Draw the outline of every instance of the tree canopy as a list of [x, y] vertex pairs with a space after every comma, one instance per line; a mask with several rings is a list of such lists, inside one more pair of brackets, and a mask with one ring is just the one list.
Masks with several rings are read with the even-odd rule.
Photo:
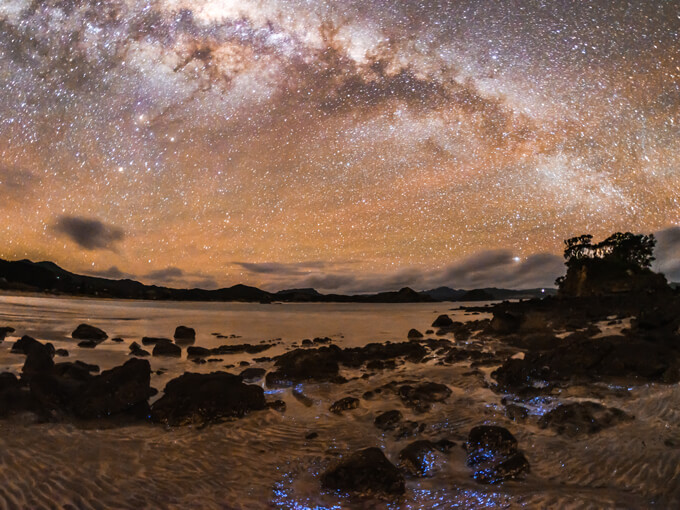
[[592, 244], [593, 235], [583, 235], [565, 240], [565, 247], [564, 256], [567, 266], [573, 265], [585, 259], [599, 259], [623, 264], [636, 266], [640, 268], [648, 268], [654, 259], [653, 252], [656, 242], [654, 235], [648, 235], [616, 232], [600, 243]]

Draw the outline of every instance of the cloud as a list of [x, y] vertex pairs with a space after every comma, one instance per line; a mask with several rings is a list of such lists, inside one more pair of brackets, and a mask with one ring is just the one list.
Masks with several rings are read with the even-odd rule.
[[35, 175], [30, 172], [15, 167], [3, 165], [0, 161], [0, 189], [10, 192], [24, 192], [33, 185], [38, 180]]
[[92, 276], [110, 279], [135, 279], [135, 275], [123, 272], [118, 267], [114, 265], [105, 270], [95, 271], [86, 271], [86, 274]]
[[668, 281], [673, 282], [680, 282], [680, 226], [674, 226], [654, 233], [657, 240], [657, 244], [654, 253], [656, 259], [652, 266], [654, 270], [664, 273]]
[[317, 271], [328, 265], [324, 262], [318, 261], [309, 261], [311, 262], [291, 263], [279, 263], [275, 262], [263, 263], [234, 262], [234, 264], [246, 270], [251, 273], [260, 274], [268, 274], [286, 276], [306, 275], [313, 271]]
[[149, 279], [157, 281], [167, 281], [176, 279], [185, 276], [185, 274], [183, 270], [177, 267], [171, 266], [163, 269], [152, 271], [143, 276]]
[[97, 219], [74, 216], [61, 216], [54, 225], [54, 230], [65, 235], [81, 247], [88, 250], [113, 249], [115, 244], [124, 239], [124, 233], [122, 229], [105, 223]]

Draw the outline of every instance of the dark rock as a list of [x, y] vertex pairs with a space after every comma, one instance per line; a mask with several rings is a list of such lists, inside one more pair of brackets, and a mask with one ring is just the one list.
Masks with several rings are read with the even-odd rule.
[[524, 421], [528, 416], [528, 412], [527, 408], [518, 405], [512, 404], [507, 404], [506, 406], [505, 413], [508, 418], [514, 421]]
[[426, 426], [424, 423], [419, 424], [419, 423], [415, 421], [408, 420], [401, 423], [395, 432], [396, 438], [402, 438], [414, 436], [424, 431]]
[[506, 312], [500, 311], [493, 311], [493, 318], [490, 324], [490, 328], [495, 334], [505, 335], [515, 333], [518, 331], [522, 322], [522, 318]]
[[393, 359], [389, 360], [372, 360], [366, 363], [366, 370], [375, 370], [396, 369], [396, 361]]
[[438, 316], [432, 324], [431, 326], [435, 328], [445, 328], [452, 325], [453, 323], [452, 319], [448, 316], [448, 315], [445, 314]]
[[240, 361], [239, 364], [240, 367], [246, 367], [250, 366], [250, 363], [247, 361]]
[[420, 412], [427, 411], [432, 403], [436, 402], [440, 402], [446, 399], [453, 392], [445, 385], [433, 382], [426, 382], [416, 386], [406, 385], [401, 386], [398, 390], [398, 394], [404, 403]]
[[80, 324], [72, 333], [71, 335], [73, 339], [86, 340], [91, 340], [101, 342], [107, 339], [108, 335], [102, 330], [96, 327], [86, 324]]
[[412, 329], [408, 331], [407, 338], [413, 338], [415, 339], [424, 337], [424, 335], [416, 329]]
[[343, 411], [355, 409], [359, 406], [359, 399], [352, 397], [346, 397], [337, 401], [330, 406], [329, 410], [336, 414], [341, 414]]
[[382, 451], [378, 448], [373, 447], [360, 450], [341, 460], [339, 464], [327, 470], [321, 477], [321, 487], [328, 490], [345, 491], [366, 495], [402, 495], [405, 491], [405, 482], [403, 476], [397, 468], [387, 460]]
[[133, 342], [130, 346], [130, 355], [141, 357], [151, 356], [150, 355], [150, 353], [142, 348], [137, 342]]
[[328, 337], [317, 337], [313, 339], [313, 343], [316, 344], [330, 344], [332, 340]]
[[120, 414], [128, 414], [140, 418], [145, 418], [148, 414], [148, 399], [151, 394], [150, 381], [150, 364], [147, 360], [130, 359], [121, 366], [104, 371], [87, 382], [74, 400], [72, 407], [74, 414], [80, 418], [87, 419], [106, 418]]
[[179, 357], [181, 357], [181, 347], [175, 344], [168, 340], [167, 342], [162, 342], [160, 341], [156, 343], [152, 352], [153, 356]]
[[374, 425], [380, 430], [387, 431], [396, 429], [398, 425], [401, 421], [403, 417], [402, 413], [398, 410], [391, 410], [380, 414], [376, 417], [374, 421]]
[[273, 400], [275, 401], [268, 402], [267, 401], [266, 406], [268, 409], [272, 409], [279, 412], [285, 412], [287, 407], [285, 402], [282, 400]]
[[94, 340], [83, 340], [78, 343], [78, 347], [85, 348], [94, 348], [100, 343]]
[[429, 329], [425, 331], [425, 334], [433, 334], [434, 332], [434, 330], [430, 329]]
[[18, 388], [21, 384], [18, 378], [13, 374], [8, 372], [0, 373], [0, 393], [10, 389]]
[[194, 342], [196, 337], [196, 333], [194, 329], [189, 327], [183, 326], [178, 326], [175, 331], [174, 335], [174, 339], [177, 344], [189, 344]]
[[15, 330], [13, 327], [9, 327], [5, 326], [7, 327], [0, 327], [0, 342], [4, 341], [7, 335], [15, 332]]
[[69, 352], [65, 349], [61, 348], [63, 349], [58, 349], [55, 351], [55, 355], [58, 356], [63, 357], [67, 357], [69, 356]]
[[124, 339], [120, 337], [115, 337], [111, 339], [111, 341], [116, 343], [120, 343], [124, 342]]
[[54, 367], [53, 359], [55, 351], [51, 344], [45, 344], [35, 341], [35, 343], [28, 343], [25, 348], [26, 354], [26, 358], [22, 370], [22, 380], [28, 381], [38, 374], [51, 372]]
[[604, 429], [633, 419], [630, 415], [616, 408], [609, 408], [595, 402], [580, 402], [561, 405], [542, 416], [538, 423], [541, 428], [550, 428], [558, 433], [573, 437], [596, 433]]
[[492, 457], [507, 456], [511, 455], [517, 452], [517, 439], [506, 429], [499, 426], [488, 426], [475, 426], [469, 433], [467, 442], [465, 446], [468, 454], [468, 465], [474, 465], [484, 461]]
[[258, 386], [244, 384], [239, 376], [222, 372], [215, 372], [208, 374], [187, 373], [167, 383], [163, 396], [152, 405], [151, 416], [153, 421], [170, 425], [201, 424], [215, 422], [232, 417], [241, 417], [251, 411], [264, 409], [266, 405], [262, 388]]
[[262, 368], [258, 368], [250, 367], [252, 368], [247, 368], [240, 373], [240, 377], [244, 380], [250, 382], [259, 380], [265, 376], [266, 370]]
[[498, 483], [508, 479], [517, 479], [529, 472], [530, 468], [528, 461], [518, 449], [516, 439], [507, 429], [497, 426], [476, 426], [470, 432], [465, 446], [468, 454], [467, 464], [474, 468], [473, 478], [480, 483]]
[[513, 479], [523, 478], [526, 474], [530, 472], [530, 466], [525, 456], [521, 452], [517, 452], [507, 458], [496, 464], [490, 464], [476, 470], [473, 475], [474, 479], [479, 482], [492, 484], [501, 482], [506, 480]]
[[159, 337], [146, 337], [146, 336], [141, 339], [143, 345], [147, 346], [151, 345], [155, 345], [160, 342], [161, 343], [172, 343], [171, 339]]
[[268, 373], [266, 379], [267, 385], [271, 387], [284, 386], [289, 386], [299, 382], [312, 381], [319, 382], [337, 380], [339, 375], [338, 358], [341, 352], [337, 345], [315, 349], [295, 349], [276, 358], [275, 366], [276, 370]]
[[31, 347], [35, 345], [43, 345], [33, 338], [27, 335], [24, 335], [12, 345], [11, 352], [14, 353], [27, 354]]
[[428, 440], [419, 440], [410, 444], [400, 451], [399, 456], [400, 461], [399, 467], [408, 474], [415, 477], [429, 476], [433, 475], [440, 457], [439, 450], [434, 443]]
[[188, 358], [207, 357], [211, 355], [211, 350], [206, 348], [195, 346], [191, 346], [187, 348], [187, 354]]
[[313, 344], [312, 340], [308, 339], [303, 339], [301, 343], [304, 346], [309, 346], [313, 345]]
[[313, 431], [311, 432], [310, 432], [305, 435], [305, 439], [308, 440], [316, 439], [317, 438], [319, 434], [317, 432]]

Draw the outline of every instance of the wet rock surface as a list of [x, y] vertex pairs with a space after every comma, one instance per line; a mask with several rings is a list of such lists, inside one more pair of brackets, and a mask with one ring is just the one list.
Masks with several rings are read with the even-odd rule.
[[467, 460], [468, 465], [474, 469], [473, 478], [477, 481], [483, 483], [497, 483], [510, 479], [520, 478], [529, 472], [530, 466], [523, 453], [518, 450], [518, 444], [516, 438], [506, 429], [499, 426], [476, 426], [470, 431], [465, 447], [468, 455]]
[[153, 356], [177, 357], [181, 357], [181, 347], [168, 340], [166, 341], [160, 341], [155, 344], [152, 353]]
[[399, 468], [408, 475], [415, 477], [432, 476], [437, 469], [447, 460], [442, 453], [448, 452], [453, 445], [450, 441], [446, 440], [439, 441], [435, 443], [429, 440], [418, 440], [410, 444], [400, 451], [399, 456]]
[[595, 402], [579, 402], [577, 403], [563, 404], [543, 415], [538, 423], [541, 428], [549, 428], [560, 434], [572, 437], [594, 434], [604, 429], [632, 420], [632, 416], [619, 409], [607, 407]]
[[174, 335], [174, 339], [177, 344], [189, 344], [194, 342], [196, 338], [196, 333], [195, 329], [190, 327], [184, 326], [178, 326], [175, 330]]
[[154, 403], [151, 409], [151, 417], [152, 421], [174, 426], [190, 424], [202, 424], [218, 422], [228, 418], [241, 417], [249, 412], [265, 408], [264, 392], [260, 386], [244, 384], [239, 376], [222, 372], [214, 372], [209, 374], [186, 373], [179, 377], [168, 382], [164, 390], [164, 395]]
[[402, 495], [405, 491], [405, 480], [399, 469], [390, 462], [379, 448], [373, 447], [357, 451], [343, 459], [335, 466], [330, 468], [320, 476], [322, 489], [349, 492], [362, 495]]
[[379, 429], [385, 431], [393, 430], [397, 428], [399, 424], [403, 419], [402, 411], [396, 410], [391, 410], [380, 414], [376, 417], [374, 421], [374, 425]]
[[105, 340], [109, 337], [104, 331], [99, 328], [84, 323], [79, 325], [71, 334], [72, 338], [82, 340], [91, 340], [100, 342]]
[[350, 410], [355, 409], [359, 406], [359, 399], [352, 397], [345, 397], [333, 403], [329, 408], [330, 412], [337, 414], [342, 414], [342, 412]]

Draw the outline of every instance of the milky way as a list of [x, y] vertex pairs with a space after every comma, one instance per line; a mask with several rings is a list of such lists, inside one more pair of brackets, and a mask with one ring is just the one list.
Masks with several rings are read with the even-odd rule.
[[562, 239], [587, 232], [601, 238], [615, 231], [661, 232], [667, 272], [680, 270], [680, 1], [516, 1], [116, 0], [3, 0], [0, 4], [0, 182], [2, 226], [1, 258], [51, 259], [71, 270], [173, 285], [218, 286], [242, 282], [273, 289], [289, 286], [315, 286], [323, 290], [355, 291], [430, 285], [547, 285], [559, 270]]

